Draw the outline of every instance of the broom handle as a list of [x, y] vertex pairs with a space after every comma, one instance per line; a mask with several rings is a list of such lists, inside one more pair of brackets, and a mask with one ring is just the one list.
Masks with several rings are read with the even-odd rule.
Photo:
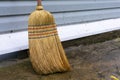
[[42, 5], [41, 0], [37, 0], [37, 6], [41, 6]]

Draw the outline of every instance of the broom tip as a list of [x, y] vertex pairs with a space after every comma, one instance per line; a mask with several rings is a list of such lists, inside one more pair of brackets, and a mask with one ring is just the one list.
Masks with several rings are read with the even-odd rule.
[[42, 5], [41, 0], [37, 0], [37, 5], [36, 10], [43, 10], [43, 9]]
[[42, 5], [41, 0], [37, 0], [37, 6], [41, 6]]

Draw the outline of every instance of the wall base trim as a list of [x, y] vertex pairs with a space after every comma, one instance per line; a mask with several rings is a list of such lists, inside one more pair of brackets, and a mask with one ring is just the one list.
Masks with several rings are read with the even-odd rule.
[[[111, 31], [118, 30], [120, 29], [120, 18], [116, 19], [112, 19], [99, 21], [87, 23], [77, 24], [62, 26], [57, 27], [59, 36], [60, 36], [61, 41], [65, 41], [75, 39], [84, 37], [93, 35], [107, 32]], [[27, 49], [28, 49], [28, 33], [27, 31], [23, 31], [21, 32], [11, 33], [5, 34], [1, 34], [0, 37], [0, 55], [2, 55], [8, 53], [19, 51], [21, 51]]]

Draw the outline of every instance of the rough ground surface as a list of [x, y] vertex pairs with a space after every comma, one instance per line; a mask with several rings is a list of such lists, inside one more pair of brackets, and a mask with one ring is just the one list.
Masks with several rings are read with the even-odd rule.
[[[118, 38], [116, 39], [107, 41], [100, 43], [91, 44], [87, 45], [80, 45], [68, 47], [65, 50], [68, 58], [73, 69], [72, 71], [64, 73], [57, 73], [49, 75], [37, 75], [33, 70], [30, 62], [29, 59], [21, 60], [8, 61], [4, 62], [0, 62], [0, 80], [111, 80], [110, 77], [112, 75], [113, 75], [120, 79], [120, 44], [120, 38]], [[10, 65], [11, 63], [11, 66], [7, 66]], [[16, 63], [18, 64], [13, 64]]]

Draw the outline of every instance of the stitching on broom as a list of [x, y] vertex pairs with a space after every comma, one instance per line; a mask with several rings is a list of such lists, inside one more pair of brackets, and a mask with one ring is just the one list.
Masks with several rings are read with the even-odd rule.
[[57, 33], [57, 31], [52, 31], [54, 32], [49, 32], [43, 33], [33, 34], [29, 34], [29, 36], [35, 36], [46, 35], [50, 34]]
[[53, 24], [49, 24], [39, 25], [28, 25], [29, 27], [38, 26], [45, 26], [56, 25], [55, 23], [51, 23]]
[[28, 30], [32, 30], [41, 29], [52, 28], [57, 28], [54, 26], [45, 26], [47, 27], [43, 26], [45, 27], [28, 27]]
[[29, 39], [38, 39], [45, 38], [58, 35], [57, 33], [52, 35], [40, 37], [29, 37]]
[[35, 31], [29, 31], [29, 33], [37, 33], [44, 32], [57, 30], [56, 28], [52, 28], [54, 29], [47, 30]]

